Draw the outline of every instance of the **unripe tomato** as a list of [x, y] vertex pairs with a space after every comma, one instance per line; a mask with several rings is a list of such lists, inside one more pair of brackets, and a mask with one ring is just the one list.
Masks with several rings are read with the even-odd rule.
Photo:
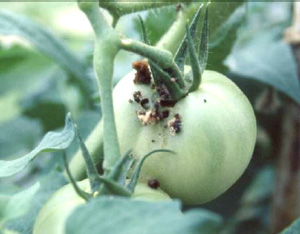
[[219, 196], [237, 181], [248, 165], [253, 152], [256, 139], [256, 119], [251, 105], [246, 97], [234, 83], [222, 74], [212, 71], [205, 71], [202, 76], [202, 81], [198, 89], [177, 102], [174, 107], [163, 107], [160, 111], [160, 120], [150, 113], [154, 108], [150, 101], [156, 98], [154, 89], [151, 85], [134, 83], [135, 72], [128, 73], [116, 86], [113, 92], [115, 116], [121, 152], [124, 154], [128, 149], [132, 149], [133, 155], [138, 158], [155, 149], [168, 149], [176, 153], [157, 153], [149, 157], [143, 166], [139, 180], [145, 183], [149, 180], [155, 179], [160, 183], [160, 188], [174, 198], [179, 198], [186, 204], [198, 204], [207, 202]]
[[[64, 230], [66, 221], [68, 216], [80, 205], [85, 203], [85, 200], [78, 196], [71, 184], [69, 184], [59, 189], [59, 190], [54, 193], [42, 208], [39, 213], [34, 226], [33, 234], [65, 234]], [[157, 189], [153, 189], [148, 186], [144, 184], [137, 184], [134, 194], [132, 196], [133, 199], [140, 199], [144, 200], [153, 201], [169, 200], [171, 198], [157, 187]], [[78, 186], [85, 191], [89, 191], [90, 187], [88, 179], [78, 182]]]

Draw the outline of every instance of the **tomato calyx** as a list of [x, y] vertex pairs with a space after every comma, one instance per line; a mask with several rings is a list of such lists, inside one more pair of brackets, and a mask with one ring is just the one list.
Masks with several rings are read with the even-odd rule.
[[[173, 151], [162, 149], [154, 150], [148, 153], [142, 157], [135, 163], [132, 155], [130, 150], [126, 152], [124, 156], [119, 159], [113, 167], [111, 171], [104, 173], [104, 175], [100, 175], [97, 171], [94, 163], [79, 133], [78, 126], [71, 120], [75, 130], [75, 134], [86, 165], [87, 173], [90, 185], [90, 191], [85, 191], [81, 190], [77, 183], [73, 178], [69, 169], [65, 154], [64, 155], [64, 161], [66, 169], [67, 174], [72, 185], [76, 193], [85, 200], [87, 201], [95, 197], [106, 194], [109, 195], [117, 195], [122, 196], [129, 197], [133, 194], [138, 181], [139, 176], [142, 166], [147, 158], [151, 155], [155, 153], [162, 152], [166, 152], [173, 153]], [[130, 179], [126, 179], [130, 176], [128, 175], [131, 174]]]
[[[144, 97], [140, 90], [133, 93], [133, 100], [140, 105], [141, 109], [137, 110], [136, 113], [137, 117], [143, 125], [154, 125], [163, 120], [169, 117], [170, 112], [169, 108], [173, 108], [179, 100], [186, 97], [189, 93], [197, 90], [201, 82], [201, 77], [206, 66], [208, 43], [208, 6], [206, 10], [201, 34], [201, 38], [198, 52], [197, 53], [194, 41], [197, 23], [200, 17], [202, 6], [201, 4], [190, 26], [186, 26], [186, 35], [183, 39], [174, 57], [176, 67], [180, 68], [180, 76], [171, 68], [162, 68], [156, 63], [150, 59], [148, 60], [135, 61], [131, 66], [136, 70], [135, 77], [133, 81], [135, 85], [149, 85], [149, 89], [154, 89], [154, 94], [150, 97]], [[170, 134], [174, 136], [181, 131], [181, 118], [179, 113], [167, 122], [167, 126], [170, 130]], [[141, 18], [140, 18], [144, 42], [150, 45], [144, 24]], [[187, 72], [184, 71], [185, 62], [187, 57], [189, 57], [191, 67], [191, 71]], [[184, 76], [184, 80], [180, 79]]]

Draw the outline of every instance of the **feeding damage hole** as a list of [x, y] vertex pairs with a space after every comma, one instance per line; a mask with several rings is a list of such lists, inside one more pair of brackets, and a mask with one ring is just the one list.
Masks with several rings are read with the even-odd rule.
[[[143, 60], [132, 63], [132, 67], [136, 70], [134, 81], [135, 84], [149, 84], [149, 92], [152, 88], [153, 93], [145, 96], [144, 97], [145, 93], [142, 94], [140, 90], [134, 92], [132, 97], [129, 100], [130, 103], [136, 102], [135, 103], [139, 104], [139, 108], [136, 112], [137, 117], [143, 125], [153, 125], [158, 124], [160, 121], [165, 128], [169, 128], [170, 134], [174, 136], [181, 131], [181, 118], [179, 114], [170, 117], [171, 110], [175, 105], [177, 101], [173, 99], [169, 91], [158, 75], [155, 80], [155, 84], [153, 83], [151, 71], [148, 64], [147, 60]], [[175, 76], [174, 71], [170, 69], [164, 69], [170, 76], [171, 82], [176, 83], [179, 81]]]
[[158, 180], [156, 179], [152, 179], [148, 180], [148, 186], [154, 189], [157, 189], [160, 185]]
[[144, 60], [140, 60], [142, 61], [137, 61], [132, 63], [132, 67], [137, 71], [135, 74], [134, 83], [137, 84], [150, 84], [151, 80], [151, 74], [149, 69], [148, 62]]
[[175, 114], [173, 119], [172, 117], [172, 119], [168, 121], [168, 125], [170, 132], [170, 134], [174, 136], [181, 131], [181, 124], [182, 126], [181, 116], [179, 114]]
[[208, 102], [206, 101], [208, 100], [204, 99], [204, 103]]
[[140, 91], [136, 91], [135, 93], [134, 91], [133, 97], [134, 101], [138, 103], [140, 103], [142, 98], [142, 95]]

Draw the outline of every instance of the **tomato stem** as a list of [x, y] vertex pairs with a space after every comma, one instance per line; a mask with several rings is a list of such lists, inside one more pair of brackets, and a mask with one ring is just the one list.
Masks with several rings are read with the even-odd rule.
[[173, 56], [169, 51], [163, 49], [159, 49], [155, 47], [144, 44], [144, 43], [129, 39], [122, 39], [121, 42], [121, 48], [125, 50], [139, 54], [151, 60], [158, 65], [163, 69], [170, 69], [174, 75], [178, 82], [178, 84], [181, 88], [185, 88], [185, 84], [182, 73], [177, 65], [174, 61]]
[[96, 38], [95, 42], [94, 61], [94, 67], [97, 79], [98, 79], [101, 99], [101, 106], [103, 118], [103, 126], [104, 158], [103, 166], [105, 174], [109, 173], [109, 172], [115, 163], [120, 157], [120, 152], [114, 116], [113, 104], [112, 89], [113, 89], [112, 82], [114, 58], [120, 49], [120, 39], [117, 33], [108, 23], [99, 9], [98, 2], [83, 2], [79, 0], [78, 4], [80, 8], [87, 16], [93, 28]]
[[178, 3], [176, 1], [172, 2], [173, 1], [163, 2], [164, 1], [156, 2], [131, 2], [111, 1], [99, 1], [99, 3], [100, 7], [104, 8], [110, 12], [113, 17], [115, 17], [119, 18], [127, 14], [132, 14], [132, 13], [146, 10], [161, 7], [170, 5]]
[[91, 197], [89, 193], [87, 193], [80, 189], [73, 177], [68, 166], [66, 155], [65, 151], [63, 151], [63, 160], [65, 167], [67, 175], [76, 193], [85, 200], [88, 201], [90, 198]]

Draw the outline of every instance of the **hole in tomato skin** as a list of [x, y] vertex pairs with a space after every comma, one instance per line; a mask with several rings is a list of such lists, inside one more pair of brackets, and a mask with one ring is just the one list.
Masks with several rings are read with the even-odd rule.
[[136, 91], [135, 93], [134, 91], [133, 98], [136, 103], [140, 103], [142, 98], [142, 95], [140, 91]]
[[156, 179], [152, 179], [148, 180], [148, 186], [154, 189], [157, 189], [160, 185], [158, 180]]
[[150, 105], [149, 104], [149, 99], [147, 98], [145, 98], [140, 101], [140, 105], [145, 109], [149, 109]]
[[182, 126], [181, 116], [179, 114], [175, 114], [173, 119], [172, 119], [168, 121], [168, 125], [170, 132], [171, 135], [174, 136], [181, 131], [181, 124]]
[[204, 99], [204, 103], [207, 103], [207, 101], [208, 100]]
[[168, 118], [169, 116], [169, 111], [167, 110], [162, 112], [161, 111], [161, 116], [164, 120], [164, 118]]
[[150, 141], [153, 143], [156, 141], [154, 140]]

